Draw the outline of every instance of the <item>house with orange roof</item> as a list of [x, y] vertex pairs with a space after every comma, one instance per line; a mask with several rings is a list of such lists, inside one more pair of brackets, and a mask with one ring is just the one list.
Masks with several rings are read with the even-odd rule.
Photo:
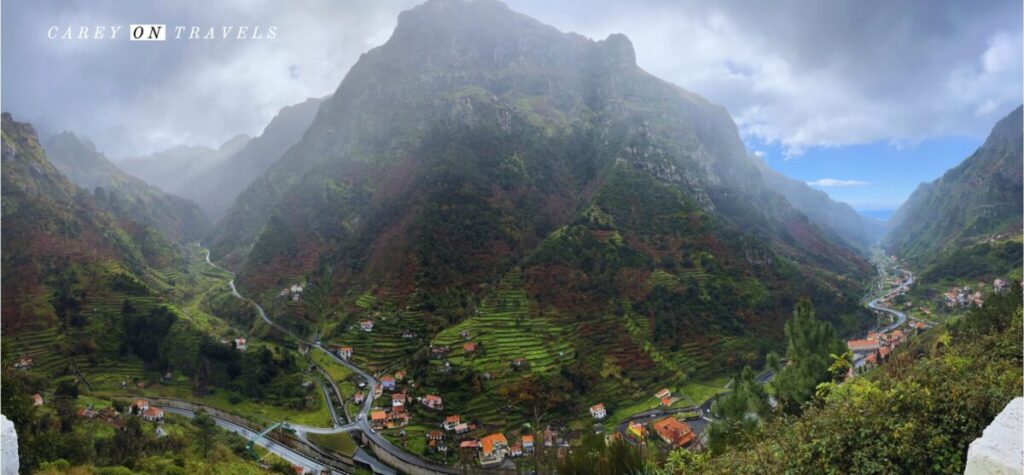
[[394, 390], [396, 381], [393, 376], [388, 375], [383, 377], [380, 379], [381, 385], [384, 390]]
[[148, 421], [152, 421], [154, 422], [158, 421], [163, 420], [164, 416], [164, 412], [160, 408], [154, 407], [149, 407], [146, 411], [142, 413], [142, 418]]
[[141, 414], [148, 410], [150, 406], [148, 401], [140, 399], [133, 402], [132, 407], [135, 413]]
[[422, 398], [422, 404], [426, 407], [430, 409], [439, 410], [443, 410], [443, 401], [441, 397], [436, 395], [427, 395]]
[[375, 410], [370, 412], [371, 424], [372, 426], [377, 429], [383, 428], [387, 421], [387, 413], [382, 410]]
[[406, 372], [402, 370], [400, 370], [395, 372], [394, 376], [395, 380], [399, 382], [404, 380], [405, 376], [406, 376]]
[[35, 393], [37, 394], [32, 395], [33, 406], [40, 406], [44, 405], [44, 402], [42, 397], [39, 393]]
[[688, 424], [679, 420], [672, 416], [670, 416], [653, 423], [653, 429], [664, 442], [675, 448], [682, 447], [693, 441], [696, 437], [696, 435]]
[[480, 459], [481, 466], [486, 467], [496, 465], [503, 461], [509, 454], [509, 446], [506, 437], [501, 433], [494, 433], [480, 439], [480, 444], [481, 448]]
[[854, 352], [862, 352], [875, 351], [880, 347], [880, 343], [878, 340], [860, 339], [856, 339], [854, 340], [848, 340], [847, 345], [850, 350]]
[[594, 419], [600, 420], [605, 418], [607, 415], [607, 413], [603, 404], [604, 403], [599, 403], [590, 407], [590, 413]]
[[343, 359], [349, 359], [353, 356], [354, 352], [353, 347], [345, 345], [347, 346], [342, 346], [338, 347], [337, 352], [338, 356]]
[[477, 349], [477, 343], [473, 342], [468, 342], [463, 344], [463, 348], [465, 353], [472, 353], [476, 351]]
[[388, 428], [392, 428], [403, 427], [408, 424], [411, 418], [410, 414], [402, 407], [394, 407], [388, 415], [387, 424]]
[[454, 430], [455, 426], [459, 425], [461, 421], [460, 415], [450, 415], [444, 419], [442, 426], [446, 431], [450, 431]]
[[406, 395], [401, 393], [397, 393], [392, 395], [392, 407], [403, 407], [405, 403], [406, 399]]
[[534, 437], [532, 434], [529, 434], [521, 436], [520, 440], [520, 444], [522, 447], [525, 454], [533, 453], [534, 449]]
[[372, 320], [366, 319], [367, 320], [362, 320], [360, 323], [360, 328], [365, 332], [372, 332], [374, 326], [374, 322]]
[[356, 404], [360, 404], [365, 401], [365, 395], [363, 391], [357, 391], [353, 396], [353, 400]]

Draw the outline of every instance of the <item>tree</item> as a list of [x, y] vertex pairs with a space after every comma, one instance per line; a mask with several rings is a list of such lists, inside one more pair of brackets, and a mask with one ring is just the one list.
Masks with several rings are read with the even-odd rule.
[[715, 404], [712, 409], [714, 420], [709, 429], [710, 447], [713, 452], [719, 452], [726, 447], [744, 439], [753, 433], [760, 424], [762, 418], [770, 412], [765, 391], [762, 385], [758, 384], [754, 371], [749, 366], [744, 368], [741, 374], [734, 380], [733, 391], [720, 398]]
[[798, 413], [802, 405], [813, 397], [818, 384], [831, 380], [830, 368], [833, 362], [831, 355], [845, 354], [846, 348], [842, 341], [837, 338], [831, 325], [816, 319], [813, 307], [809, 300], [805, 298], [796, 303], [792, 317], [785, 323], [784, 329], [787, 340], [787, 366], [779, 373], [775, 384], [779, 403], [783, 410], [789, 413]]
[[199, 449], [204, 457], [208, 454], [209, 450], [212, 448], [215, 434], [215, 423], [213, 419], [202, 410], [195, 413], [192, 423], [199, 431], [197, 440]]
[[557, 462], [557, 473], [567, 475], [587, 474], [602, 475], [637, 474], [645, 472], [647, 463], [639, 448], [635, 447], [620, 439], [606, 443], [602, 435], [595, 434], [588, 434], [583, 437], [581, 444]]

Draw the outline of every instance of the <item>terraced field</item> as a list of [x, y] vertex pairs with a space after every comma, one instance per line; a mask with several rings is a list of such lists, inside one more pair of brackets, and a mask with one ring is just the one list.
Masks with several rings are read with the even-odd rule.
[[[439, 333], [433, 340], [434, 346], [448, 346], [452, 349], [447, 359], [453, 366], [468, 366], [479, 372], [490, 372], [495, 383], [503, 383], [516, 377], [516, 373], [511, 367], [514, 359], [523, 358], [528, 362], [528, 371], [542, 374], [557, 370], [561, 362], [569, 362], [575, 358], [570, 328], [557, 322], [552, 317], [531, 315], [520, 272], [512, 272], [500, 283], [493, 294], [484, 300], [478, 309], [477, 314]], [[466, 341], [477, 342], [480, 348], [474, 354], [467, 354], [462, 347]], [[434, 360], [432, 364], [441, 365], [440, 360]], [[462, 337], [463, 332], [468, 333], [468, 339]]]
[[64, 355], [63, 338], [54, 326], [46, 329], [20, 332], [17, 337], [9, 337], [4, 339], [4, 344], [9, 345], [12, 356], [16, 359], [23, 357], [33, 358], [33, 366], [32, 371], [41, 371], [51, 373], [63, 372], [70, 363], [70, 358]]
[[[385, 290], [378, 291], [376, 295], [368, 291], [361, 294], [356, 300], [357, 307], [361, 309], [344, 322], [345, 328], [339, 331], [340, 337], [329, 339], [331, 343], [353, 346], [353, 362], [374, 371], [399, 369], [409, 357], [427, 346], [424, 336], [427, 331], [426, 315], [423, 311], [398, 308], [398, 297]], [[373, 332], [365, 332], [359, 326], [359, 321], [369, 319], [374, 321]], [[411, 340], [403, 337], [406, 330], [412, 331], [415, 335]]]

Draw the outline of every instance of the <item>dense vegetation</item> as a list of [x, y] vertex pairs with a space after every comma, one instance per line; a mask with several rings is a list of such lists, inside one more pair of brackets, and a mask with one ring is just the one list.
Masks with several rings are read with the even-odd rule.
[[[256, 464], [246, 459], [243, 439], [216, 428], [208, 418], [198, 417], [191, 422], [171, 416], [161, 425], [164, 435], [156, 434], [156, 425], [134, 416], [123, 417], [120, 428], [100, 419], [87, 419], [79, 416], [76, 410], [89, 406], [98, 411], [104, 407], [112, 407], [122, 413], [128, 412], [127, 402], [119, 400], [80, 399], [77, 384], [70, 379], [63, 379], [56, 385], [46, 378], [12, 368], [5, 350], [3, 378], [2, 404], [4, 415], [17, 427], [20, 473], [52, 474], [81, 473], [128, 475], [135, 473], [157, 473], [172, 474], [205, 473], [243, 474], [261, 470]], [[44, 406], [32, 406], [32, 394], [43, 394]], [[290, 471], [290, 464], [282, 467]]]
[[674, 473], [962, 473], [968, 446], [1013, 397], [1022, 395], [1022, 317], [1020, 285], [1013, 285], [1010, 294], [989, 296], [984, 308], [976, 308], [968, 315], [934, 329], [894, 354], [891, 360], [874, 372], [841, 384], [825, 384], [800, 415], [778, 415], [728, 448], [714, 451], [712, 455], [683, 453], [670, 457], [665, 470]]

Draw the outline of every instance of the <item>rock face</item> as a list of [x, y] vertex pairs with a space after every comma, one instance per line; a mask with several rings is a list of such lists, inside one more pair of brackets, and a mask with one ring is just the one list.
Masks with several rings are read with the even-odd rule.
[[1021, 228], [1021, 216], [1024, 210], [1021, 200], [1024, 169], [1022, 146], [1024, 135], [1022, 128], [1022, 108], [1019, 107], [997, 123], [983, 145], [962, 163], [931, 183], [922, 184], [893, 215], [889, 222], [884, 243], [887, 249], [919, 265], [925, 264], [937, 255], [1010, 232], [1019, 232]]
[[0, 446], [0, 475], [17, 475], [19, 470], [18, 438], [13, 423], [6, 418], [6, 416], [0, 415]]
[[984, 431], [982, 436], [971, 443], [969, 447], [965, 475], [1015, 475], [1024, 473], [1024, 398], [1018, 397], [1011, 401]]

